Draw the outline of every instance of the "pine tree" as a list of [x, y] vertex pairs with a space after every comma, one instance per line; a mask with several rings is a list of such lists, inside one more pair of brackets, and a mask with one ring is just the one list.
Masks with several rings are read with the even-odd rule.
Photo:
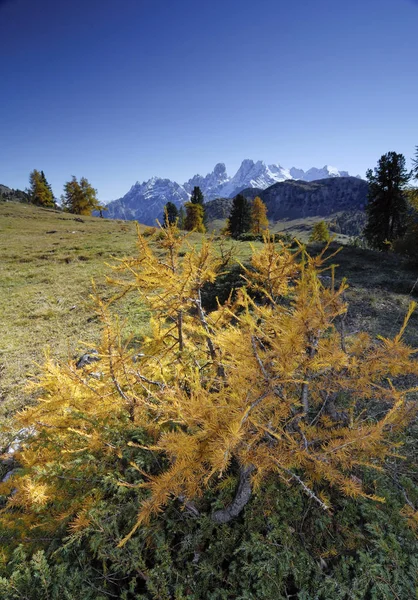
[[321, 221], [317, 223], [316, 222], [313, 228], [309, 240], [311, 242], [328, 242], [330, 238], [330, 234], [327, 225], [325, 221]]
[[267, 229], [269, 224], [267, 217], [267, 208], [263, 201], [257, 196], [254, 200], [251, 207], [251, 221], [252, 223], [251, 228], [251, 232], [255, 234], [260, 234]]
[[242, 234], [249, 231], [251, 227], [251, 204], [243, 195], [239, 194], [234, 199], [229, 218], [227, 224], [227, 228], [231, 236], [236, 239]]
[[95, 210], [99, 211], [106, 210], [106, 208], [100, 204], [97, 198], [97, 191], [91, 185], [86, 178], [82, 177], [79, 182], [74, 175], [71, 180], [64, 185], [64, 194], [62, 197], [62, 204], [65, 210], [72, 213], [82, 215], [90, 215]]
[[[396, 337], [375, 339], [360, 331], [345, 341], [338, 323], [347, 310], [343, 297], [347, 283], [336, 284], [333, 268], [329, 283], [323, 280], [326, 247], [319, 256], [310, 257], [302, 247], [298, 252], [269, 240], [254, 254], [238, 296], [208, 315], [202, 304], [201, 289], [224, 271], [224, 260], [206, 239], [198, 250], [180, 236], [176, 227], [169, 225], [150, 239], [139, 236], [139, 257], [120, 261], [111, 284], [118, 287], [117, 297], [136, 291], [151, 313], [150, 334], [143, 340], [140, 357], [112, 319], [113, 298], [106, 302], [97, 297], [97, 310], [103, 321], [103, 339], [97, 350], [100, 362], [77, 370], [72, 362], [63, 368], [48, 359], [39, 388], [43, 391], [39, 402], [17, 416], [18, 426], [36, 430], [17, 456], [22, 468], [1, 485], [1, 493], [10, 497], [1, 514], [2, 525], [14, 531], [15, 538], [46, 534], [65, 528], [76, 534], [89, 526], [90, 520], [105, 501], [96, 484], [100, 479], [108, 483], [113, 467], [123, 473], [118, 483], [132, 494], [138, 494], [139, 512], [136, 521], [132, 520], [120, 545], [175, 500], [194, 516], [207, 509], [207, 503], [199, 501], [206, 490], [216, 495], [233, 475], [240, 479], [233, 501], [209, 515], [216, 525], [238, 517], [256, 488], [263, 503], [264, 483], [273, 477], [298, 487], [324, 511], [329, 511], [331, 488], [347, 496], [381, 500], [361, 479], [362, 470], [384, 469], [389, 457], [399, 454], [399, 432], [416, 416], [415, 387], [395, 386], [398, 375], [418, 375], [416, 351], [403, 342], [403, 333], [415, 306], [413, 302]], [[413, 521], [416, 515], [408, 505], [407, 518]], [[156, 460], [144, 462], [144, 451]]]
[[204, 223], [204, 213], [203, 204], [189, 202], [185, 204], [186, 212], [184, 223], [184, 229], [188, 231], [194, 231], [204, 233], [206, 230]]
[[168, 226], [170, 224], [175, 224], [178, 219], [178, 210], [175, 204], [171, 202], [167, 202], [165, 206], [164, 207], [164, 227]]
[[35, 169], [30, 174], [30, 187], [28, 191], [30, 202], [39, 206], [46, 207], [55, 207], [56, 205], [51, 187], [46, 179], [43, 171], [39, 171]]
[[395, 152], [389, 152], [381, 157], [374, 172], [369, 168], [366, 175], [369, 185], [368, 203], [366, 207], [367, 221], [364, 234], [370, 246], [382, 250], [387, 249], [389, 244], [402, 236], [405, 230], [405, 222], [407, 214], [407, 206], [406, 187], [410, 178], [410, 174], [406, 169], [404, 156]]

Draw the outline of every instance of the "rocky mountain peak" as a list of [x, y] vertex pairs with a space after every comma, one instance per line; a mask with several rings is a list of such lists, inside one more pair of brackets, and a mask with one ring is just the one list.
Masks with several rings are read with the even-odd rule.
[[213, 173], [217, 178], [222, 178], [227, 179], [228, 177], [226, 170], [226, 165], [223, 163], [217, 163], [214, 168]]

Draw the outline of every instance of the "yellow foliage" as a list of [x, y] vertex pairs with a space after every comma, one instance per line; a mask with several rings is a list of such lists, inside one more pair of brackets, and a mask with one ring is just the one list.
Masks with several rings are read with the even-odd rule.
[[256, 234], [260, 234], [268, 228], [267, 210], [266, 206], [262, 200], [258, 196], [252, 201], [251, 214], [251, 232]]
[[204, 225], [204, 209], [203, 205], [199, 204], [195, 204], [191, 202], [188, 202], [185, 204], [186, 212], [184, 223], [185, 230], [190, 231], [194, 231], [203, 233], [207, 230]]
[[330, 234], [327, 225], [325, 221], [321, 221], [316, 223], [313, 228], [310, 236], [309, 241], [314, 242], [327, 242], [330, 238]]
[[[42, 506], [47, 507], [50, 520], [60, 518], [52, 505], [69, 494], [59, 478], [44, 481], [39, 465], [57, 464], [64, 475], [78, 457], [101, 453], [103, 462], [120, 460], [126, 427], [142, 427], [150, 434], [149, 452], [165, 454], [168, 467], [151, 477], [142, 471], [149, 494], [126, 541], [141, 525], [160, 512], [172, 498], [199, 498], [209, 486], [219, 486], [219, 478], [225, 477], [226, 487], [234, 465], [251, 468], [253, 483], [258, 486], [272, 473], [300, 486], [324, 508], [329, 506], [328, 495], [314, 489], [322, 482], [350, 496], [365, 496], [376, 500], [353, 474], [360, 464], [378, 468], [397, 448], [390, 435], [406, 425], [416, 412], [416, 405], [408, 399], [413, 389], [396, 389], [390, 379], [399, 374], [418, 373], [413, 351], [401, 339], [412, 307], [399, 334], [392, 339], [374, 340], [362, 333], [353, 335], [343, 344], [339, 323], [346, 310], [343, 294], [347, 283], [329, 285], [319, 276], [325, 268], [325, 252], [313, 259], [301, 248], [295, 253], [284, 245], [267, 239], [261, 250], [254, 251], [251, 267], [245, 271], [245, 285], [235, 298], [208, 315], [202, 306], [201, 290], [206, 283], [212, 282], [225, 266], [211, 242], [205, 242], [198, 250], [171, 225], [158, 235], [156, 252], [148, 240], [139, 235], [137, 258], [121, 260], [110, 283], [125, 293], [137, 292], [152, 314], [152, 333], [143, 343], [139, 359], [110, 317], [107, 303], [97, 299], [97, 309], [103, 321], [103, 340], [97, 349], [101, 362], [77, 372], [73, 364], [58, 366], [48, 359], [39, 388], [44, 391], [39, 403], [18, 416], [21, 426], [34, 426], [38, 435], [26, 445], [19, 458], [26, 469], [24, 477], [14, 477], [11, 484], [17, 491], [9, 502], [25, 511], [28, 524], [39, 521]], [[89, 523], [88, 512], [74, 489], [73, 496], [67, 502], [71, 530], [77, 531]], [[86, 459], [79, 467], [81, 479], [90, 477], [97, 467]], [[144, 453], [144, 445], [130, 443], [130, 451]], [[91, 376], [99, 368], [101, 377]], [[184, 246], [188, 253], [180, 259]]]

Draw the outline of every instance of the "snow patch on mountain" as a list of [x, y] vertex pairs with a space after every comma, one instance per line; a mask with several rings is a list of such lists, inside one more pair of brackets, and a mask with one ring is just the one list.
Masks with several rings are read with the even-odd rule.
[[293, 179], [297, 180], [310, 181], [335, 177], [344, 177], [349, 176], [348, 172], [339, 170], [334, 167], [326, 165], [321, 169], [315, 167], [305, 171], [294, 167], [290, 169], [283, 167], [279, 164], [266, 165], [262, 160], [255, 162], [250, 159], [244, 159], [234, 176], [228, 177], [224, 163], [218, 163], [213, 172], [204, 177], [196, 176], [185, 183], [184, 187], [190, 194], [194, 185], [199, 185], [207, 201], [219, 197], [232, 197], [245, 188], [255, 187], [265, 189], [273, 184]]
[[348, 177], [349, 173], [346, 171], [340, 171], [335, 167], [326, 165], [321, 169], [319, 169], [314, 167], [305, 172], [301, 169], [295, 168], [290, 169], [290, 174], [293, 179], [311, 182], [316, 180], [329, 178], [340, 177]]
[[281, 166], [280, 164], [269, 164], [268, 167], [271, 173], [277, 178], [278, 182], [283, 181], [285, 181], [289, 179], [292, 179], [292, 175], [290, 174], [290, 170]]
[[205, 198], [215, 197], [224, 184], [230, 180], [230, 178], [226, 171], [226, 167], [224, 163], [218, 163], [212, 172], [203, 177], [200, 175], [196, 175], [187, 181], [183, 186], [186, 191], [191, 194], [195, 186], [199, 186]]
[[164, 179], [156, 177], [152, 177], [151, 179], [143, 183], [137, 182], [129, 191], [125, 196], [108, 204], [108, 216], [112, 218], [133, 219], [137, 220], [142, 223], [151, 225], [155, 224], [155, 219], [162, 219], [165, 204], [170, 201], [179, 207], [189, 200], [189, 195], [181, 185], [168, 179]]
[[222, 187], [219, 191], [219, 195], [223, 197], [231, 197], [243, 189], [250, 187], [255, 187], [264, 189], [274, 184], [290, 178], [290, 173], [279, 165], [271, 165], [267, 166], [263, 161], [259, 161], [255, 162], [249, 159], [245, 159], [242, 163], [236, 174], [227, 182]]

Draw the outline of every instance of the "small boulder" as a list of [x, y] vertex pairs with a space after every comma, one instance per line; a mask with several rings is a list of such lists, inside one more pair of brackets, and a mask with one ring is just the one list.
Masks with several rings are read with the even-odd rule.
[[37, 434], [34, 427], [29, 427], [19, 430], [15, 438], [7, 448], [2, 457], [1, 464], [0, 466], [2, 471], [6, 470], [6, 474], [2, 477], [1, 482], [7, 482], [17, 471], [19, 466], [15, 458], [16, 453], [20, 451], [24, 442], [31, 437]]
[[80, 369], [88, 365], [101, 360], [98, 354], [97, 350], [93, 349], [88, 351], [81, 356], [76, 363], [76, 369]]

